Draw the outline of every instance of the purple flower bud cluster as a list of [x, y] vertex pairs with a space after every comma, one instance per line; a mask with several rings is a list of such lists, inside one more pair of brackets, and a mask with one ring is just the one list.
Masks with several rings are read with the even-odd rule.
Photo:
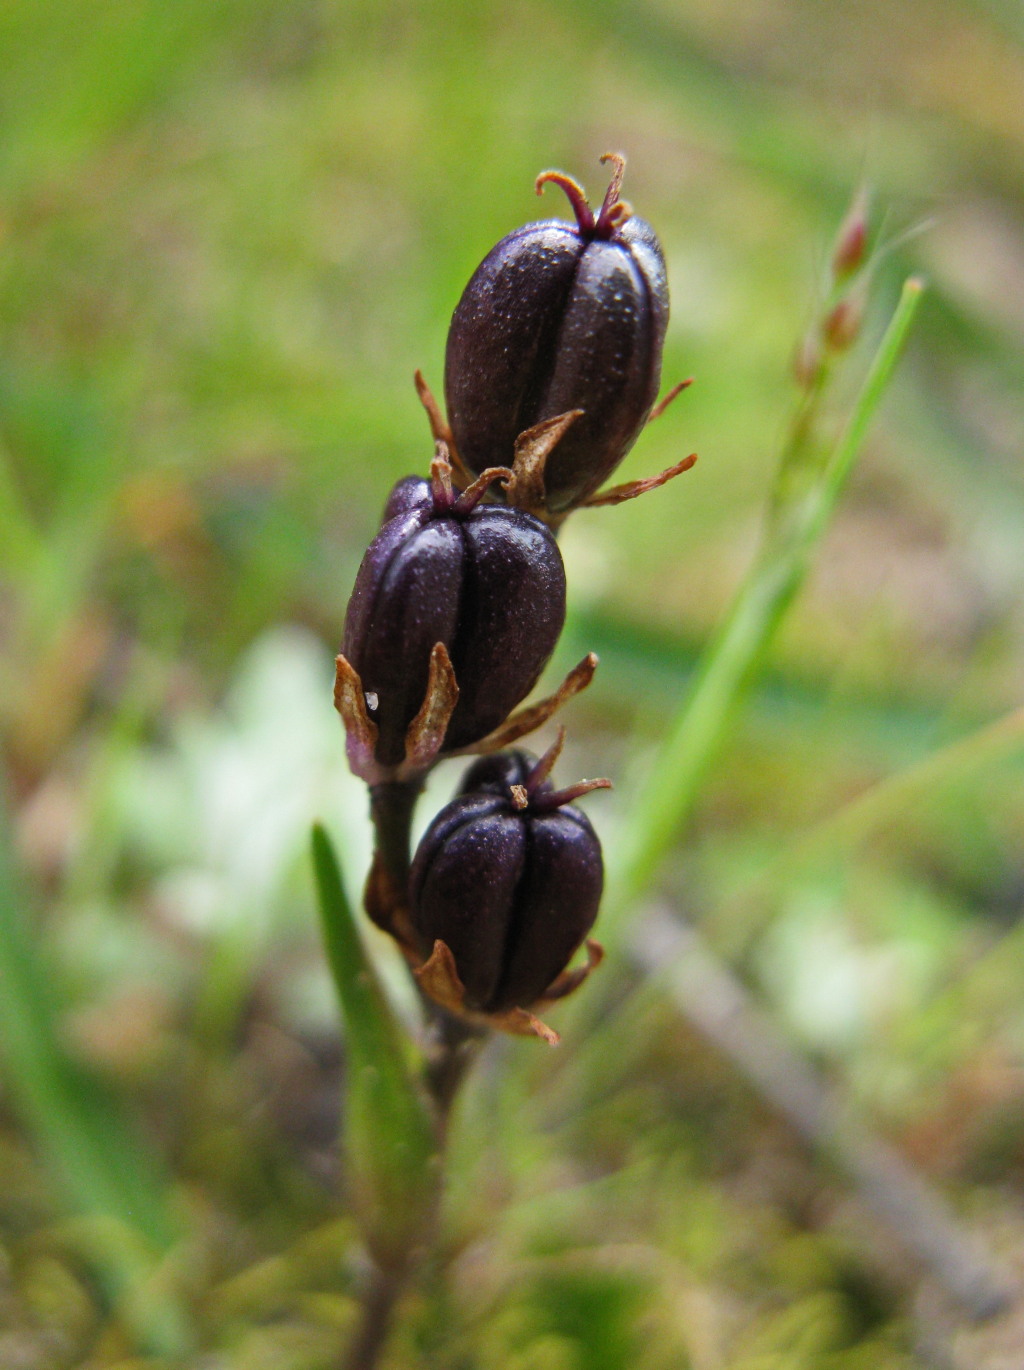
[[464, 986], [466, 1007], [492, 1015], [531, 1005], [544, 997], [596, 921], [603, 880], [601, 846], [588, 818], [544, 778], [531, 785], [531, 774], [541, 775], [541, 764], [516, 751], [479, 761], [466, 773], [458, 796], [438, 814], [419, 843], [411, 874], [411, 915], [416, 932], [427, 947], [442, 939], [451, 949]]
[[516, 437], [542, 422], [578, 410], [579, 416], [551, 454], [544, 473], [547, 512], [559, 517], [585, 501], [616, 467], [635, 441], [657, 398], [669, 306], [665, 263], [655, 232], [618, 200], [620, 166], [600, 214], [595, 217], [575, 183], [556, 172], [538, 177], [538, 192], [547, 181], [561, 185], [569, 195], [578, 222], [546, 221], [522, 227], [501, 240], [476, 270], [455, 311], [446, 347], [445, 393], [457, 450], [467, 470], [474, 473], [496, 464], [512, 464]]
[[[369, 785], [377, 843], [365, 899], [370, 916], [399, 941], [426, 996], [461, 1018], [558, 1040], [529, 1010], [572, 991], [600, 959], [600, 947], [589, 941], [586, 967], [566, 969], [595, 922], [604, 879], [600, 843], [587, 817], [571, 801], [609, 781], [585, 781], [558, 791], [549, 778], [565, 735], [539, 760], [509, 747], [589, 682], [597, 658], [586, 658], [552, 697], [514, 713], [536, 683], [559, 638], [565, 616], [565, 575], [555, 533], [568, 513], [584, 504], [616, 503], [661, 483], [693, 463], [690, 457], [657, 478], [594, 494], [634, 442], [656, 403], [668, 309], [665, 265], [656, 236], [619, 198], [624, 160], [615, 154], [612, 180], [599, 213], [593, 213], [579, 185], [560, 172], [544, 172], [536, 184], [557, 183], [569, 197], [577, 221], [530, 224], [505, 237], [483, 260], [455, 309], [445, 357], [446, 418], [418, 376], [437, 444], [429, 481], [407, 476], [390, 492], [381, 527], [360, 565], [345, 624], [334, 699], [346, 725], [350, 765]], [[475, 751], [483, 754], [467, 771], [456, 797], [432, 821], [413, 856], [408, 851], [413, 806], [428, 771], [440, 758]]]
[[533, 687], [553, 651], [564, 623], [566, 587], [561, 555], [550, 531], [538, 520], [518, 510], [475, 502], [423, 480], [404, 480], [392, 494], [384, 524], [365, 555], [348, 608], [342, 651], [362, 679], [368, 711], [379, 732], [374, 758], [383, 766], [396, 766], [404, 760], [406, 732], [422, 705], [427, 687], [431, 651], [439, 642], [445, 646], [458, 685], [458, 698], [447, 725], [443, 745], [449, 750], [472, 745], [497, 728]]

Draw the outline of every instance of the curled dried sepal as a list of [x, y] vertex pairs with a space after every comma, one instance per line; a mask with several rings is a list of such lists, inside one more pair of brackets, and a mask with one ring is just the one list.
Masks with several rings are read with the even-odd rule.
[[470, 484], [473, 479], [460, 458], [454, 436], [441, 407], [421, 371], [417, 369], [414, 374], [414, 383], [421, 403], [426, 413], [434, 443], [444, 443], [459, 486], [464, 488]]
[[421, 707], [406, 729], [404, 760], [396, 765], [383, 765], [376, 760], [375, 753], [379, 729], [369, 716], [367, 695], [360, 677], [344, 655], [337, 655], [334, 705], [342, 718], [346, 731], [346, 747], [350, 769], [369, 786], [392, 782], [414, 782], [433, 765], [442, 747], [447, 729], [459, 697], [459, 690], [449, 655], [443, 643], [436, 643], [430, 654], [427, 683]]
[[[607, 489], [587, 499], [582, 507], [601, 507], [619, 504], [638, 497], [654, 489], [659, 488], [683, 472], [692, 468], [698, 459], [696, 453], [692, 453], [655, 476], [623, 483]], [[647, 425], [661, 417], [676, 398], [694, 383], [694, 378], [690, 377], [674, 385], [652, 409], [647, 420]]]
[[[414, 968], [413, 973], [422, 991], [441, 1007], [473, 1024], [518, 1036], [535, 1036], [554, 1046], [560, 1044], [560, 1035], [528, 1009], [514, 1008], [496, 1013], [474, 1011], [466, 1006], [466, 990], [459, 976], [453, 953], [444, 940], [436, 939], [430, 956], [421, 966]], [[578, 989], [603, 960], [604, 950], [595, 939], [586, 939], [587, 960], [583, 965], [562, 971], [538, 1002], [539, 1007], [559, 1001]]]
[[525, 776], [522, 788], [528, 797], [534, 797], [547, 782], [564, 748], [567, 733], [564, 726], [559, 726], [555, 740], [552, 744]]
[[610, 488], [587, 500], [584, 507], [599, 507], [620, 504], [664, 485], [677, 476], [693, 467], [697, 460], [697, 453], [692, 453], [656, 476], [624, 483]]
[[405, 760], [398, 769], [397, 780], [409, 780], [432, 766], [442, 747], [447, 729], [459, 698], [459, 689], [448, 652], [444, 644], [438, 642], [431, 651], [427, 686], [422, 706], [408, 726], [405, 741]]
[[[550, 781], [550, 776], [564, 748], [566, 737], [566, 728], [560, 725], [554, 742], [540, 758], [524, 769], [528, 754], [524, 752], [510, 753], [506, 761], [522, 771], [522, 783], [508, 783], [516, 809], [524, 809], [531, 806], [535, 812], [553, 811], [594, 790], [612, 788], [612, 782], [606, 778], [584, 779], [555, 791]], [[474, 779], [487, 765], [482, 762], [471, 768], [463, 780], [462, 793], [472, 793]], [[499, 782], [496, 787], [493, 777], [488, 777], [480, 787], [489, 792], [503, 793], [505, 787]]]
[[585, 943], [587, 959], [583, 965], [564, 970], [549, 987], [541, 1002], [545, 1004], [553, 1003], [568, 996], [581, 986], [595, 969], [602, 963], [605, 955], [603, 945], [594, 939], [588, 938]]
[[450, 450], [454, 446], [451, 431], [439, 404], [421, 370], [417, 369], [414, 373], [414, 383], [421, 403], [427, 415], [433, 437], [436, 442], [445, 442]]
[[[442, 516], [449, 513], [459, 517], [466, 517], [481, 503], [491, 485], [499, 481], [506, 487], [513, 475], [512, 469], [505, 467], [489, 467], [458, 493], [455, 488], [450, 448], [444, 440], [436, 440], [435, 455], [430, 464], [430, 481], [435, 516]], [[407, 477], [396, 489], [402, 491], [399, 506], [401, 511], [414, 505], [413, 489]], [[417, 482], [412, 478], [413, 487]]]
[[596, 221], [584, 189], [574, 178], [563, 172], [553, 169], [549, 169], [539, 174], [535, 180], [535, 193], [539, 196], [543, 195], [545, 185], [552, 184], [559, 186], [567, 196], [574, 213], [579, 231], [583, 234], [589, 236], [593, 235]]
[[513, 477], [513, 471], [505, 467], [493, 467], [487, 469], [460, 494], [453, 504], [453, 512], [463, 515], [468, 514], [481, 502], [490, 486], [496, 482], [501, 482], [505, 488]]
[[[585, 412], [580, 408], [541, 421], [520, 434], [515, 442], [512, 468], [488, 468], [474, 481], [459, 459], [450, 430], [441, 413], [440, 406], [420, 373], [416, 371], [417, 386], [430, 420], [431, 430], [439, 449], [454, 469], [457, 482], [466, 488], [460, 502], [472, 495], [474, 504], [492, 482], [501, 480], [507, 503], [545, 521], [557, 532], [567, 514], [553, 515], [547, 507], [544, 473], [549, 458], [563, 436]], [[621, 503], [660, 487], [695, 464], [698, 455], [694, 453], [655, 476], [621, 484], [585, 500], [579, 507], [598, 507]], [[691, 377], [674, 385], [652, 409], [646, 421], [649, 425], [663, 415], [676, 398], [695, 382]]]
[[622, 153], [608, 152], [601, 155], [600, 163], [613, 163], [613, 172], [595, 226], [595, 233], [600, 235], [606, 232], [610, 235], [633, 215], [632, 206], [620, 199], [620, 194], [626, 166], [626, 158]]
[[549, 790], [531, 795], [532, 806], [536, 812], [552, 811], [596, 790], [613, 788], [612, 782], [606, 778], [583, 779], [559, 790]]
[[515, 443], [511, 478], [506, 487], [506, 497], [509, 504], [546, 520], [555, 526], [561, 521], [552, 517], [547, 509], [544, 474], [549, 456], [565, 433], [585, 412], [581, 409], [575, 409], [541, 421], [519, 435]]
[[378, 727], [369, 717], [366, 698], [360, 677], [343, 654], [336, 656], [336, 678], [334, 688], [334, 706], [341, 716], [346, 730], [346, 749], [351, 771], [370, 785], [380, 779], [379, 768], [373, 756], [378, 738]]
[[594, 676], [598, 663], [598, 656], [591, 651], [570, 671], [554, 694], [513, 714], [507, 721], [479, 742], [449, 753], [453, 756], [468, 755], [484, 755], [502, 750], [543, 725], [570, 699], [589, 686]]
[[678, 396], [694, 384], [694, 377], [689, 377], [671, 387], [664, 397], [655, 404], [650, 413], [647, 420], [648, 425], [661, 417]]
[[620, 153], [604, 153], [599, 159], [601, 163], [613, 162], [613, 171], [599, 213], [595, 216], [582, 186], [566, 173], [551, 169], [539, 174], [535, 182], [535, 193], [542, 196], [545, 184], [558, 184], [570, 201], [580, 233], [591, 238], [608, 240], [633, 215], [632, 207], [619, 199], [626, 166], [626, 157]]

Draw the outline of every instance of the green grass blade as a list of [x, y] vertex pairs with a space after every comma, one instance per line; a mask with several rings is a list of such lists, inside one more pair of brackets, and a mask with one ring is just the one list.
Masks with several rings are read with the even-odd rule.
[[991, 768], [1020, 761], [1024, 748], [1024, 705], [955, 740], [916, 763], [877, 782], [821, 820], [781, 850], [753, 880], [729, 899], [719, 913], [727, 922], [730, 911], [764, 899], [783, 886], [801, 867], [821, 860], [826, 853], [831, 863], [849, 860], [859, 846], [884, 827], [936, 799], [953, 785], [976, 783]]
[[0, 564], [13, 579], [22, 579], [34, 564], [41, 548], [41, 536], [19, 487], [7, 447], [0, 440]]
[[344, 1129], [351, 1193], [366, 1240], [378, 1261], [387, 1268], [404, 1266], [419, 1241], [432, 1214], [439, 1190], [438, 1144], [431, 1112], [408, 1061], [407, 1047], [365, 950], [354, 915], [344, 891], [337, 858], [328, 835], [320, 825], [313, 826], [312, 843], [322, 929], [328, 960], [338, 994], [346, 1029], [347, 1063], [344, 1105]]
[[724, 739], [727, 724], [771, 644], [787, 610], [804, 579], [813, 552], [829, 522], [869, 426], [893, 374], [921, 296], [922, 284], [914, 278], [905, 283], [900, 300], [876, 353], [847, 426], [821, 476], [787, 525], [785, 537], [768, 541], [701, 662], [694, 681], [651, 768], [648, 780], [632, 805], [611, 869], [610, 890], [601, 922], [602, 935], [611, 941], [617, 934], [633, 901], [649, 886], [694, 805], [705, 776]]

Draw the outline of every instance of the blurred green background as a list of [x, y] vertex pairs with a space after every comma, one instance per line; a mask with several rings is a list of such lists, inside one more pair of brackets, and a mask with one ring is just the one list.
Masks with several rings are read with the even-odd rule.
[[[754, 553], [794, 390], [791, 359], [818, 308], [834, 233], [857, 186], [869, 185], [883, 243], [863, 338], [833, 397], [836, 428], [907, 272], [929, 282], [910, 347], [840, 512], [659, 892], [690, 919], [861, 1121], [889, 1138], [1011, 1267], [1024, 1257], [1024, 796], [1020, 714], [993, 736], [977, 731], [1020, 706], [1024, 640], [1024, 12], [1015, 0], [683, 0], [341, 5], [310, 0], [2, 0], [0, 25], [0, 736], [5, 775], [0, 864], [0, 1361], [5, 1370], [188, 1364], [215, 1370], [310, 1370], [339, 1364], [361, 1268], [334, 1144], [344, 1052], [314, 924], [307, 846], [310, 820], [327, 820], [357, 890], [369, 848], [362, 789], [349, 778], [329, 692], [348, 590], [390, 484], [430, 461], [429, 433], [411, 382], [416, 366], [440, 392], [447, 320], [472, 269], [497, 238], [527, 219], [567, 213], [556, 191], [533, 198], [536, 172], [562, 166], [600, 197], [605, 149], [629, 155], [625, 195], [663, 238], [674, 305], [664, 375], [698, 382], [636, 445], [621, 478], [645, 476], [698, 449], [696, 469], [640, 502], [577, 514], [564, 534], [572, 619], [547, 681], [591, 648], [603, 659], [594, 687], [571, 706], [565, 774], [610, 774], [619, 788], [588, 806], [610, 848], [624, 804]], [[388, 1365], [559, 1370], [680, 1367], [707, 1370], [1016, 1365], [1022, 1339], [1013, 1315], [970, 1329], [828, 1155], [817, 1154], [621, 955], [601, 972], [614, 1029], [595, 1052], [571, 1033], [557, 1058], [535, 1043], [496, 1043], [465, 1098], [443, 1260], [403, 1311]], [[886, 783], [936, 754], [945, 759], [916, 786]], [[446, 767], [423, 813], [443, 802], [458, 772]]]

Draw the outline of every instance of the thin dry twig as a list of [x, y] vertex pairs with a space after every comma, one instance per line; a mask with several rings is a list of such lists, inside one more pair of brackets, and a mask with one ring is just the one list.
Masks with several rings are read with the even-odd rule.
[[665, 910], [654, 911], [642, 922], [631, 944], [632, 956], [645, 972], [666, 977], [669, 996], [680, 1012], [740, 1070], [761, 1096], [786, 1117], [807, 1143], [828, 1154], [854, 1183], [863, 1201], [887, 1224], [896, 1239], [930, 1271], [948, 1293], [977, 1321], [992, 1317], [1008, 1308], [1016, 1292], [1010, 1275], [976, 1235], [962, 1225], [943, 1200], [904, 1157], [865, 1126], [817, 1072], [792, 1049], [769, 1016], [693, 927]]

